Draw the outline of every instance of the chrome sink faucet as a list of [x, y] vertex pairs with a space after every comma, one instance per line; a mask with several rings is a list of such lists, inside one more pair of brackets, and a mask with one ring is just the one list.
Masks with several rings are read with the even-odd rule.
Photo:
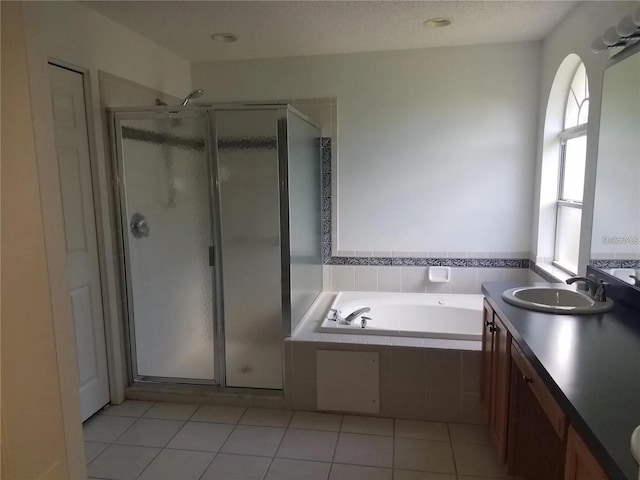
[[566, 284], [572, 284], [579, 281], [583, 282], [587, 285], [588, 289], [588, 293], [591, 298], [596, 301], [601, 302], [606, 301], [606, 294], [605, 289], [606, 283], [598, 279], [592, 275], [587, 276], [589, 277], [578, 276], [572, 277], [566, 280]]

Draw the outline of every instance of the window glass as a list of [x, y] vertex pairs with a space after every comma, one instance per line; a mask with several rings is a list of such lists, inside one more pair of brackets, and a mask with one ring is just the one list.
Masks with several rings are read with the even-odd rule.
[[585, 66], [582, 62], [577, 69], [573, 79], [568, 94], [565, 115], [564, 129], [566, 129], [587, 123], [588, 119], [589, 102], [588, 83]]
[[586, 146], [587, 136], [581, 136], [576, 138], [568, 139], [564, 147], [564, 167], [562, 179], [561, 195], [560, 196], [562, 200], [566, 200], [578, 202], [583, 202], [583, 194], [585, 173], [586, 155]]
[[582, 211], [580, 208], [559, 205], [558, 210], [555, 261], [563, 267], [573, 273], [577, 272], [580, 236], [581, 217]]
[[568, 271], [575, 274], [578, 269], [579, 250], [586, 157], [586, 147], [587, 143], [586, 126], [588, 119], [589, 102], [588, 83], [585, 66], [581, 63], [576, 69], [567, 94], [567, 99], [565, 107], [564, 129], [560, 136], [562, 140], [560, 170], [560, 187], [558, 193], [554, 263]]

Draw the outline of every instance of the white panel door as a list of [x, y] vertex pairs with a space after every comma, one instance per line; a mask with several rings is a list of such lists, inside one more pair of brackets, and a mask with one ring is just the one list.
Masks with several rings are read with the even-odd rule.
[[83, 80], [82, 74], [50, 64], [49, 69], [63, 209], [69, 286], [77, 349], [82, 420], [85, 420], [110, 401], [100, 276], [91, 171]]

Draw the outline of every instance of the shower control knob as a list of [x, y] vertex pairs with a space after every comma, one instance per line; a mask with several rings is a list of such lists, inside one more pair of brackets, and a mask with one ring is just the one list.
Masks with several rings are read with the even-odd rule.
[[144, 215], [139, 213], [135, 213], [132, 217], [130, 223], [130, 227], [132, 234], [135, 238], [144, 238], [149, 236], [150, 228]]

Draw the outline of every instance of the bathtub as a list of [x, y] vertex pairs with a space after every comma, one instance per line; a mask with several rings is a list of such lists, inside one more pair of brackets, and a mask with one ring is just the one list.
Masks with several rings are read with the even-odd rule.
[[[471, 294], [436, 294], [365, 292], [339, 292], [319, 327], [319, 332], [362, 335], [376, 335], [466, 340], [482, 340], [482, 318], [483, 296]], [[332, 309], [337, 311], [339, 316], [343, 318], [361, 307], [369, 307], [371, 310], [363, 315], [370, 318], [363, 329], [360, 316], [350, 325], [330, 319], [333, 315]]]

